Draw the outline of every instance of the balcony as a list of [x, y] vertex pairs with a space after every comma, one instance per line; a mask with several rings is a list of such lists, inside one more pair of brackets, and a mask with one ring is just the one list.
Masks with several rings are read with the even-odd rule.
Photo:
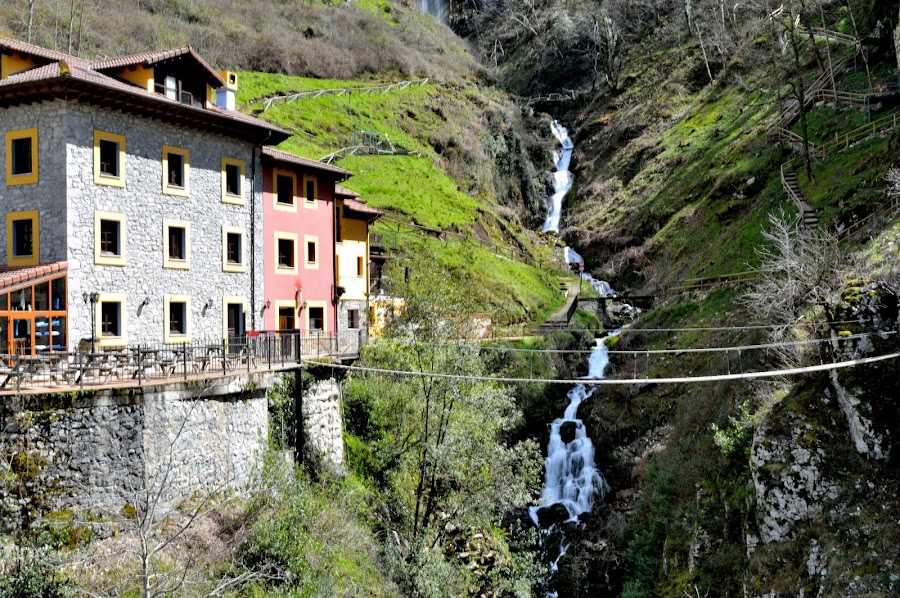
[[77, 350], [37, 355], [9, 354], [0, 356], [0, 395], [34, 394], [117, 387], [125, 388], [173, 382], [233, 376], [246, 373], [255, 373], [297, 369], [303, 359], [351, 359], [357, 356], [365, 338], [361, 329], [334, 333], [307, 331], [268, 331], [227, 339], [175, 344], [137, 344], [106, 349], [92, 348], [90, 341], [83, 341]]

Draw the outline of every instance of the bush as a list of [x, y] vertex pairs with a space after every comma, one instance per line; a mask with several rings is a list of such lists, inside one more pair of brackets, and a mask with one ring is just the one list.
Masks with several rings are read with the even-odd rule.
[[61, 598], [67, 594], [65, 583], [57, 577], [46, 553], [22, 550], [16, 557], [9, 567], [0, 566], [0, 598]]

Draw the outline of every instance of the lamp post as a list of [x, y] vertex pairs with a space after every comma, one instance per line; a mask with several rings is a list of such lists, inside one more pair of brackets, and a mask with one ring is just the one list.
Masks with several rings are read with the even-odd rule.
[[91, 353], [95, 353], [96, 327], [95, 323], [96, 313], [96, 305], [99, 300], [99, 293], [95, 292], [89, 293], [85, 292], [81, 295], [85, 304], [90, 303], [91, 307], [90, 311], [91, 321], [90, 339], [91, 341]]

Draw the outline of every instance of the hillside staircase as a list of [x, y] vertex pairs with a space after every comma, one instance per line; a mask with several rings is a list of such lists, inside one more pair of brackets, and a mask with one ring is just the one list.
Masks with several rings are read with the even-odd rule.
[[812, 206], [806, 199], [799, 184], [796, 172], [785, 172], [785, 165], [781, 166], [781, 180], [783, 188], [788, 196], [797, 208], [801, 216], [801, 222], [804, 227], [811, 228], [816, 228], [819, 223], [815, 210]]

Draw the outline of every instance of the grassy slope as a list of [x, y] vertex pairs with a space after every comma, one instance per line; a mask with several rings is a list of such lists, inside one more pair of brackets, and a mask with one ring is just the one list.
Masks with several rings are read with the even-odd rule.
[[[36, 2], [34, 14], [34, 43], [67, 51], [70, 3], [77, 8], [72, 50], [83, 57], [113, 56], [192, 44], [213, 66], [235, 70], [257, 70], [329, 77], [379, 79], [389, 75], [442, 77], [446, 79], [478, 76], [480, 69], [463, 42], [432, 18], [422, 14], [413, 3], [370, 0], [325, 2], [286, 2], [282, 0], [257, 0], [237, 3], [232, 0], [106, 0], [102, 3]], [[26, 39], [27, 0], [11, 0], [0, 3], [0, 34]], [[84, 6], [83, 20], [77, 12], [78, 5]]]
[[[345, 185], [361, 194], [372, 205], [386, 211], [389, 219], [472, 235], [501, 246], [514, 245], [549, 263], [549, 251], [517, 223], [509, 221], [509, 212], [502, 210], [499, 187], [491, 181], [500, 176], [487, 153], [497, 138], [490, 116], [506, 114], [512, 110], [500, 92], [430, 83], [384, 93], [329, 95], [273, 105], [262, 117], [296, 132], [281, 148], [297, 154], [317, 159], [342, 147], [355, 145], [354, 130], [377, 131], [400, 148], [421, 152], [423, 156], [352, 156], [338, 162], [355, 174]], [[473, 291], [478, 308], [494, 313], [502, 311], [505, 319], [530, 320], [543, 318], [562, 303], [552, 271], [542, 271], [502, 257], [474, 242], [463, 243], [431, 241], [423, 238], [404, 237], [405, 254], [424, 253], [454, 275], [462, 287]], [[359, 82], [327, 81], [245, 72], [238, 102], [250, 109], [259, 107], [258, 99], [279, 93], [329, 87], [355, 87]], [[453, 152], [438, 153], [433, 147], [456, 148]], [[459, 181], [459, 172], [469, 175]]]

